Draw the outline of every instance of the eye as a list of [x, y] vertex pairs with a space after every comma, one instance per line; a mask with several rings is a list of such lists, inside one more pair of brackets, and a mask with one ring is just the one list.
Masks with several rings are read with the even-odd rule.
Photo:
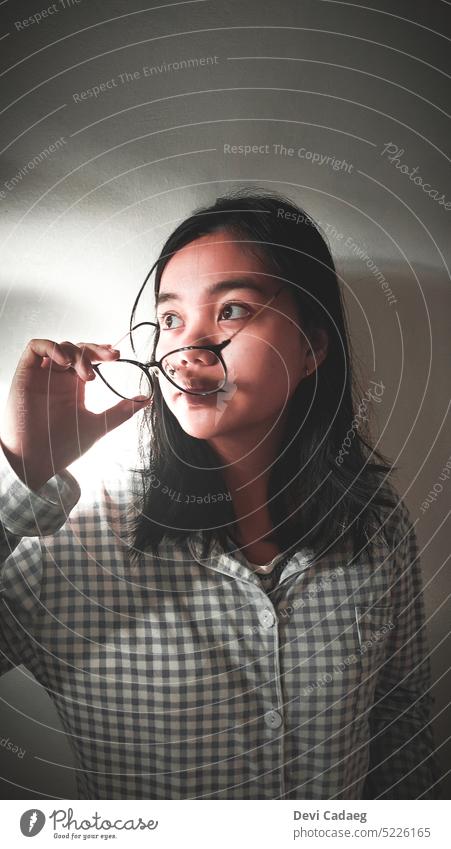
[[225, 320], [245, 318], [245, 315], [232, 315], [229, 313], [234, 311], [232, 310], [241, 310], [248, 314], [249, 314], [249, 310], [243, 305], [238, 303], [231, 303], [226, 305], [221, 309], [221, 314], [228, 313], [228, 315], [225, 315]]
[[[243, 305], [238, 303], [230, 303], [223, 306], [220, 312], [219, 317], [223, 316], [225, 321], [232, 320], [237, 320], [243, 318], [250, 313], [249, 309]], [[176, 329], [182, 325], [176, 323], [177, 321], [181, 322], [181, 319], [175, 314], [171, 312], [166, 312], [158, 318], [160, 329], [166, 330]], [[236, 314], [237, 310], [245, 314]]]
[[174, 329], [174, 320], [181, 320], [173, 313], [167, 312], [160, 316], [159, 321], [160, 329]]

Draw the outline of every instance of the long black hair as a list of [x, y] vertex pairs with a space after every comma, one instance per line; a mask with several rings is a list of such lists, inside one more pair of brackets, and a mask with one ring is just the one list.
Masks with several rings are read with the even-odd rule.
[[[310, 341], [316, 329], [325, 329], [329, 338], [327, 356], [312, 375], [302, 380], [288, 403], [288, 412], [280, 454], [273, 463], [268, 486], [268, 507], [274, 527], [273, 537], [283, 552], [294, 545], [310, 548], [319, 553], [334, 545], [340, 537], [350, 535], [354, 552], [366, 547], [370, 533], [380, 526], [382, 509], [393, 507], [393, 491], [386, 480], [395, 467], [371, 445], [366, 424], [370, 404], [358, 385], [353, 370], [347, 321], [338, 278], [328, 244], [314, 220], [291, 200], [279, 193], [245, 188], [220, 197], [211, 205], [199, 208], [170, 234], [139, 292], [131, 317], [132, 326], [141, 294], [155, 270], [154, 292], [157, 297], [164, 268], [174, 253], [200, 237], [225, 230], [238, 245], [263, 259], [268, 272], [291, 285], [298, 306], [300, 327]], [[206, 556], [215, 540], [223, 546], [237, 518], [216, 455], [207, 441], [187, 435], [165, 402], [156, 380], [153, 404], [143, 410], [140, 434], [142, 506], [132, 525], [132, 561], [148, 546], [155, 555], [164, 536], [181, 543], [194, 531], [202, 530]], [[158, 342], [157, 329], [154, 351]]]

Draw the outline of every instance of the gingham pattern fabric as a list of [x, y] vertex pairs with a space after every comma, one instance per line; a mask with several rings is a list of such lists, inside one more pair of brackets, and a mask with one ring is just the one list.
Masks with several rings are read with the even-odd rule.
[[216, 546], [208, 560], [202, 561], [200, 532], [182, 549], [165, 540], [158, 559], [146, 552], [140, 567], [131, 569], [123, 524], [134, 504], [134, 480], [121, 476], [82, 494], [72, 474], [63, 471], [34, 494], [18, 479], [0, 451], [0, 517], [3, 523], [0, 627], [2, 672], [22, 662], [52, 697], [74, 754], [80, 799], [301, 799], [434, 798], [437, 773], [430, 719], [432, 705], [420, 567], [414, 530], [404, 501], [362, 554], [353, 559], [346, 545], [338, 546], [318, 560], [309, 549], [296, 549], [276, 559], [276, 586], [267, 588], [240, 552]]

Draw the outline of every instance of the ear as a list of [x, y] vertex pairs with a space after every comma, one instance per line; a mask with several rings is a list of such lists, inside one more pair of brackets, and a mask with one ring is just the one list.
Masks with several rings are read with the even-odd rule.
[[306, 364], [310, 374], [321, 365], [321, 363], [325, 360], [328, 350], [328, 335], [326, 330], [322, 328], [318, 328], [313, 331], [310, 338], [313, 345], [308, 347], [306, 359]]

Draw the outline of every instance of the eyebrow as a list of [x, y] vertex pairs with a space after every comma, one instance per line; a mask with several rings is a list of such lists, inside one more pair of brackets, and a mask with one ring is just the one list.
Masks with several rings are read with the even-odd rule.
[[[237, 278], [225, 279], [212, 284], [205, 292], [206, 295], [212, 295], [219, 292], [228, 291], [232, 289], [250, 289], [261, 295], [269, 295], [265, 287], [255, 281], [255, 279], [248, 277], [239, 277]], [[172, 300], [181, 300], [180, 296], [176, 293], [169, 292], [159, 293], [157, 299], [157, 307], [166, 302]]]

